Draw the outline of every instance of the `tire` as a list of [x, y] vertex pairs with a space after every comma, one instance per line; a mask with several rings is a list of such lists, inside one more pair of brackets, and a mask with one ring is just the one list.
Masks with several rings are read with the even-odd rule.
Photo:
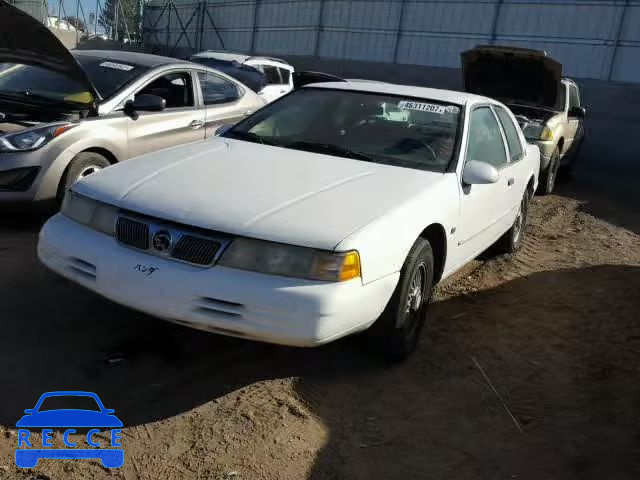
[[551, 156], [550, 161], [546, 168], [540, 173], [539, 190], [540, 194], [545, 195], [552, 193], [554, 188], [560, 163], [560, 157], [559, 150], [556, 146]]
[[[572, 150], [570, 158], [567, 159], [567, 163], [565, 165], [561, 165], [558, 172], [558, 180], [566, 182], [572, 179], [574, 174], [575, 165], [578, 159], [580, 154], [580, 150], [582, 146], [582, 140], [579, 145]], [[566, 153], [569, 154], [569, 152]]]
[[61, 202], [67, 190], [79, 179], [103, 169], [112, 164], [104, 156], [94, 152], [81, 152], [73, 158], [67, 167], [62, 177], [58, 188], [57, 197], [58, 202]]
[[495, 244], [495, 250], [499, 253], [511, 254], [516, 252], [520, 249], [527, 225], [528, 217], [528, 211], [531, 195], [528, 189], [525, 192], [521, 201], [519, 211], [514, 223], [511, 227]]
[[406, 359], [415, 349], [421, 332], [427, 317], [433, 284], [434, 261], [432, 248], [428, 240], [419, 237], [412, 247], [404, 262], [396, 289], [382, 314], [363, 336], [367, 348], [386, 355], [392, 360], [399, 361]]

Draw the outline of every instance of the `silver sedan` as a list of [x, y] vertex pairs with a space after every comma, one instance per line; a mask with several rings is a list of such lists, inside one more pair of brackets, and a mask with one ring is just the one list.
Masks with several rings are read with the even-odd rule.
[[118, 162], [150, 152], [211, 137], [219, 125], [236, 122], [264, 105], [264, 100], [236, 80], [214, 69], [184, 61], [153, 55], [120, 51], [68, 51], [45, 26], [5, 2], [0, 2], [0, 31], [11, 31], [10, 42], [0, 37], [0, 203], [51, 200], [60, 199], [68, 187], [78, 179]]

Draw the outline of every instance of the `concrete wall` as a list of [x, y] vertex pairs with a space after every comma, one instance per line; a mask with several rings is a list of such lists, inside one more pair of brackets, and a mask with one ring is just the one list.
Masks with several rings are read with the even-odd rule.
[[59, 29], [55, 27], [48, 27], [55, 35], [64, 45], [68, 49], [72, 49], [76, 48], [77, 44], [76, 40], [77, 40], [78, 36], [76, 31], [71, 31], [67, 30]]

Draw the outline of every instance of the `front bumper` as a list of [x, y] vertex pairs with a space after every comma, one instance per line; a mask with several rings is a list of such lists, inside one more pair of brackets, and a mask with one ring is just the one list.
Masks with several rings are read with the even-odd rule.
[[540, 153], [540, 164], [541, 170], [546, 169], [549, 164], [552, 154], [556, 147], [555, 141], [551, 140], [540, 141], [532, 140], [528, 140], [529, 143], [538, 146]]
[[37, 255], [47, 267], [61, 275], [115, 302], [166, 320], [211, 332], [294, 346], [316, 346], [369, 327], [383, 311], [395, 288], [400, 275], [396, 273], [365, 285], [358, 279], [336, 283], [321, 282], [262, 274], [223, 267], [201, 268], [149, 255], [120, 245], [114, 238], [94, 231], [59, 214], [50, 219], [41, 230]]
[[[0, 153], [0, 203], [15, 203], [50, 200], [55, 198], [60, 181], [66, 167], [75, 154], [68, 150], [64, 150], [52, 145], [47, 145], [35, 151]], [[29, 172], [27, 178], [21, 178], [17, 185], [12, 182], [20, 172]]]

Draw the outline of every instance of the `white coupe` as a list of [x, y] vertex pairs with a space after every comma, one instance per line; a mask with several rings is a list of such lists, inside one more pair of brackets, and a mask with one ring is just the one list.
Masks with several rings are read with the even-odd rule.
[[316, 346], [365, 329], [370, 343], [396, 357], [405, 357], [414, 349], [427, 314], [432, 287], [494, 244], [505, 252], [515, 252], [522, 242], [529, 201], [538, 184], [539, 148], [527, 144], [513, 115], [500, 102], [466, 93], [388, 84], [346, 81], [308, 85], [267, 106], [210, 140], [171, 148], [116, 165], [76, 183], [66, 195], [61, 211], [43, 226], [38, 246], [39, 259], [50, 269], [118, 303], [170, 321], [216, 333], [296, 346]]

